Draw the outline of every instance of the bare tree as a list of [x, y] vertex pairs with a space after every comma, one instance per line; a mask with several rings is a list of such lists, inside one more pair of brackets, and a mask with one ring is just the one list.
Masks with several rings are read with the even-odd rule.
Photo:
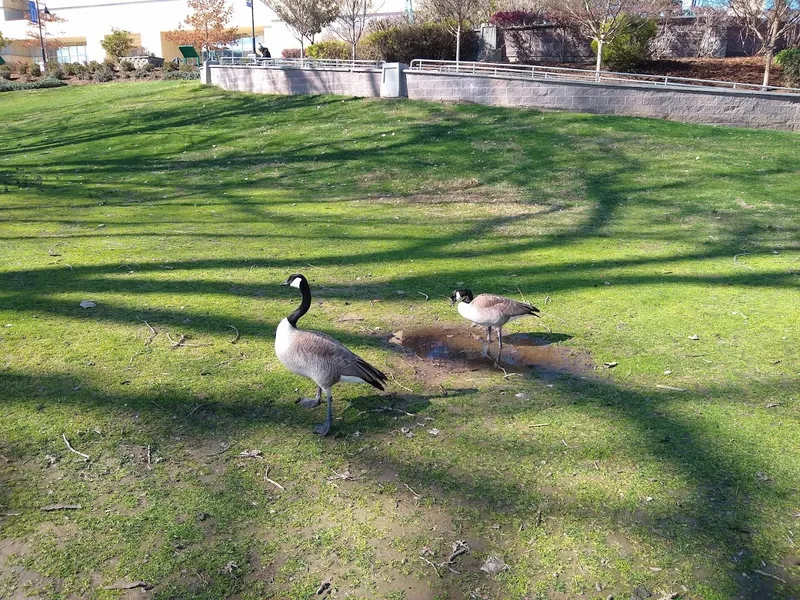
[[321, 32], [323, 28], [336, 19], [339, 14], [339, 5], [337, 0], [261, 0], [278, 15], [278, 17], [290, 28], [295, 38], [301, 43], [301, 61], [304, 56], [304, 41], [307, 40], [313, 43], [315, 35]]
[[671, 0], [556, 0], [553, 4], [553, 9], [562, 13], [567, 20], [573, 21], [577, 25], [584, 35], [597, 43], [596, 78], [599, 79], [602, 62], [603, 47], [611, 42], [623, 31], [623, 27], [631, 21], [622, 17], [627, 15], [640, 17], [657, 16], [671, 9], [676, 4]]
[[433, 19], [440, 20], [447, 25], [456, 38], [456, 63], [460, 62], [461, 31], [479, 13], [482, 3], [486, 0], [423, 0], [422, 8]]
[[356, 49], [365, 29], [370, 16], [374, 12], [372, 0], [341, 0], [339, 7], [339, 12], [338, 19], [333, 23], [332, 28], [333, 33], [341, 40], [350, 44], [352, 49], [352, 60], [356, 60]]
[[[236, 40], [239, 36], [237, 30], [228, 26], [233, 14], [233, 7], [226, 6], [226, 0], [188, 0], [187, 4], [192, 11], [179, 26], [177, 30], [166, 33], [166, 38], [174, 43], [190, 45], [197, 47], [204, 51], [217, 50]], [[183, 28], [184, 23], [189, 29]]]
[[781, 37], [787, 34], [795, 33], [800, 26], [800, 2], [796, 0], [730, 0], [730, 7], [735, 16], [740, 20], [750, 34], [757, 38], [761, 45], [765, 58], [765, 67], [763, 81], [764, 88], [769, 85], [771, 65], [776, 46]]
[[698, 52], [699, 57], [724, 57], [724, 49], [723, 44], [730, 18], [727, 9], [714, 6], [709, 7], [696, 7], [692, 9], [698, 21], [703, 26], [703, 34]]

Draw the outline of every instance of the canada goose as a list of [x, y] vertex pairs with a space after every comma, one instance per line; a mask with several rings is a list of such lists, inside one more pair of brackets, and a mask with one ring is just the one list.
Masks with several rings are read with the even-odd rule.
[[491, 345], [491, 331], [493, 327], [497, 329], [499, 347], [502, 351], [502, 326], [511, 320], [529, 315], [538, 316], [539, 309], [529, 304], [493, 294], [480, 294], [475, 297], [469, 289], [454, 290], [450, 298], [450, 304], [458, 303], [458, 311], [465, 318], [485, 328], [487, 332], [487, 341]]
[[381, 391], [387, 379], [386, 375], [359, 357], [333, 338], [321, 332], [301, 330], [296, 328], [297, 321], [308, 311], [311, 303], [310, 285], [302, 274], [293, 274], [282, 284], [301, 289], [302, 300], [298, 308], [280, 322], [276, 332], [275, 349], [277, 357], [289, 371], [313, 380], [317, 386], [315, 398], [302, 398], [297, 401], [304, 408], [313, 408], [321, 404], [321, 393], [325, 392], [327, 399], [327, 415], [326, 422], [315, 427], [314, 432], [323, 436], [327, 435], [332, 423], [332, 396], [331, 387], [339, 381], [358, 383], [368, 383]]

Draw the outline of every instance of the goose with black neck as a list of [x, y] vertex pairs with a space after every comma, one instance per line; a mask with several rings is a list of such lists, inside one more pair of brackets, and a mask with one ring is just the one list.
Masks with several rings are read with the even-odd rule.
[[491, 345], [491, 331], [493, 327], [497, 332], [499, 352], [502, 352], [503, 343], [502, 336], [502, 328], [508, 321], [527, 316], [533, 316], [538, 317], [539, 309], [527, 303], [496, 295], [483, 293], [475, 297], [470, 289], [458, 289], [453, 292], [450, 298], [450, 305], [457, 304], [458, 312], [466, 319], [484, 328], [487, 333], [487, 343]]
[[355, 354], [331, 336], [320, 332], [298, 329], [297, 322], [309, 310], [311, 303], [311, 291], [307, 279], [301, 274], [293, 274], [282, 284], [299, 289], [302, 295], [301, 303], [294, 311], [280, 322], [276, 331], [275, 348], [276, 354], [281, 363], [291, 372], [311, 379], [317, 386], [315, 398], [302, 398], [297, 401], [304, 408], [313, 408], [320, 405], [322, 393], [326, 394], [327, 404], [326, 422], [314, 427], [314, 432], [323, 436], [327, 435], [332, 424], [332, 386], [341, 381], [355, 383], [367, 383], [382, 391], [387, 380], [386, 375]]

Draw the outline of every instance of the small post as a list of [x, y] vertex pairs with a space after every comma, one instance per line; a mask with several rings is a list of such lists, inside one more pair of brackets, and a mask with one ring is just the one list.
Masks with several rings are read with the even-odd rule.
[[42, 27], [41, 20], [41, 13], [39, 9], [39, 5], [38, 0], [36, 0], [36, 21], [38, 24], [40, 43], [42, 54], [42, 59], [44, 66], [45, 73], [47, 69], [47, 60]]

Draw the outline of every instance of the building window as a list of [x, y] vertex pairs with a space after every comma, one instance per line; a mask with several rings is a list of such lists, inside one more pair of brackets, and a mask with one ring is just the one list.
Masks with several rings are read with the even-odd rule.
[[24, 20], [28, 18], [26, 12], [20, 9], [8, 8], [4, 8], [3, 13], [6, 21]]
[[[205, 54], [204, 58], [210, 58], [215, 59], [221, 57], [242, 57], [252, 53], [253, 47], [252, 35], [248, 35], [240, 38], [231, 43], [228, 48], [223, 49], [219, 51], [215, 51]], [[256, 50], [259, 44], [263, 44], [263, 36], [256, 36]]]
[[74, 45], [61, 47], [57, 51], [57, 61], [62, 64], [68, 63], [83, 62], [87, 62], [87, 47], [84, 43], [83, 45]]

